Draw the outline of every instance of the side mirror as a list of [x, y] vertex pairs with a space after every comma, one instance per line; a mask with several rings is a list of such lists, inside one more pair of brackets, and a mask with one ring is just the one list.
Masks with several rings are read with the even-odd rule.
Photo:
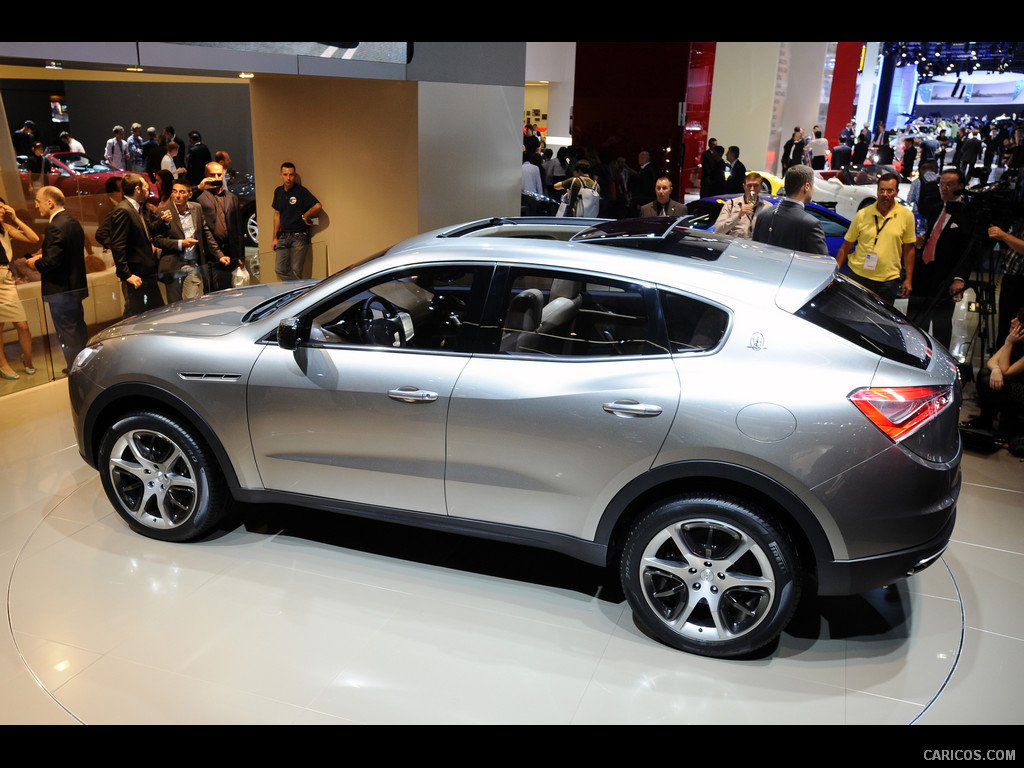
[[282, 349], [293, 350], [297, 348], [301, 340], [300, 335], [301, 328], [300, 319], [295, 317], [285, 319], [280, 322], [277, 333], [277, 342]]

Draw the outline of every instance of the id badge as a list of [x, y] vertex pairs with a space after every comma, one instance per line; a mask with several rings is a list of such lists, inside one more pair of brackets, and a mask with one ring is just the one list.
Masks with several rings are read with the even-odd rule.
[[863, 268], [867, 271], [874, 271], [877, 267], [879, 258], [877, 253], [868, 253], [865, 258], [864, 264]]

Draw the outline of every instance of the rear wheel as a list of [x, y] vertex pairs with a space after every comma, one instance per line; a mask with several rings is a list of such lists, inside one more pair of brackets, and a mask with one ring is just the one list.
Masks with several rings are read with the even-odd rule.
[[746, 502], [724, 496], [695, 494], [674, 498], [653, 507], [632, 526], [622, 553], [620, 567], [623, 590], [638, 622], [658, 639], [672, 647], [706, 656], [727, 657], [748, 654], [777, 639], [798, 605], [802, 574], [794, 546], [771, 518]]
[[106, 433], [101, 443], [99, 457], [103, 485], [109, 499], [123, 519], [136, 531], [153, 538], [169, 541], [188, 541], [200, 538], [213, 530], [227, 513], [230, 499], [222, 476], [209, 448], [192, 434], [190, 428], [163, 414], [139, 411], [121, 418]]

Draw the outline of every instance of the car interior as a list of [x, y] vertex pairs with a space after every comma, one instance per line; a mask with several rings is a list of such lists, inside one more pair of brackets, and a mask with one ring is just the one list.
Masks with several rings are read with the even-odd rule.
[[441, 350], [454, 349], [460, 335], [472, 285], [473, 271], [461, 268], [433, 269], [395, 277], [367, 286], [354, 295], [349, 295], [316, 314], [311, 322], [309, 338], [311, 343], [331, 343]]
[[648, 354], [652, 351], [649, 343], [648, 320], [643, 289], [637, 285], [585, 282], [571, 277], [525, 274], [514, 279], [504, 317], [500, 347], [501, 353], [558, 356], [600, 356]]

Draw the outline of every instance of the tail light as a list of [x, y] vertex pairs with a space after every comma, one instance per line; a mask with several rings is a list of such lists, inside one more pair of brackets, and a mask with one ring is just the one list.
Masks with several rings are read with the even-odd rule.
[[899, 442], [919, 429], [954, 401], [953, 386], [917, 386], [913, 387], [876, 387], [859, 389], [848, 395], [852, 403], [876, 426], [895, 442]]

